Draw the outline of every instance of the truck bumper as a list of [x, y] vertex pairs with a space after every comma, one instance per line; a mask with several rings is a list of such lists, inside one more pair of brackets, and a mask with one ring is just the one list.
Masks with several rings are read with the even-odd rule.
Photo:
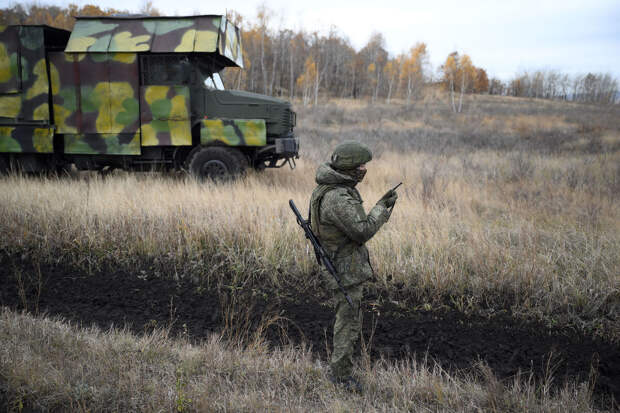
[[285, 158], [294, 157], [298, 157], [299, 149], [299, 138], [292, 136], [291, 137], [281, 138], [275, 140], [275, 153]]

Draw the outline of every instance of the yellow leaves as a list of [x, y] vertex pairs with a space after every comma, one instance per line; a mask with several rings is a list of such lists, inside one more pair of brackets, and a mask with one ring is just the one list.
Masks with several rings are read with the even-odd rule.
[[444, 84], [446, 88], [461, 89], [465, 92], [472, 91], [474, 86], [474, 82], [478, 74], [478, 69], [473, 64], [470, 57], [466, 54], [461, 55], [457, 52], [453, 52], [448, 55], [445, 62], [441, 68], [444, 74]]
[[388, 61], [384, 67], [384, 72], [387, 76], [387, 78], [391, 78], [395, 76], [398, 72], [398, 57], [397, 59]]
[[420, 60], [424, 58], [428, 53], [426, 44], [422, 42], [423, 43], [418, 43], [413, 47], [411, 48], [410, 53], [411, 57], [416, 60]]
[[457, 71], [457, 61], [454, 52], [447, 57], [445, 64], [444, 62], [444, 72], [448, 74], [453, 77], [454, 77]]
[[307, 56], [304, 66], [304, 72], [298, 77], [297, 82], [298, 87], [302, 88], [306, 88], [310, 86], [314, 82], [317, 75], [317, 71], [316, 64], [312, 56]]
[[297, 79], [296, 81], [297, 87], [302, 88], [306, 82], [306, 78], [304, 74], [301, 74]]
[[305, 63], [305, 73], [307, 77], [311, 78], [316, 76], [317, 72], [316, 64], [312, 56], [308, 56]]
[[418, 43], [411, 48], [408, 54], [402, 57], [401, 81], [410, 82], [415, 78], [422, 75], [423, 65], [428, 57], [426, 43]]
[[485, 70], [481, 68], [476, 68], [476, 76], [474, 82], [474, 92], [481, 93], [485, 92], [489, 90], [489, 82], [487, 74]]
[[467, 83], [471, 83], [476, 75], [476, 69], [472, 62], [470, 57], [465, 53], [461, 58], [460, 64], [460, 68], [462, 72], [465, 77]]

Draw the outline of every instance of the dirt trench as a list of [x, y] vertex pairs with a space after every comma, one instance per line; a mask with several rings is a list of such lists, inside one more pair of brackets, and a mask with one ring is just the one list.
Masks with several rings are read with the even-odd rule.
[[[214, 332], [236, 333], [255, 330], [262, 322], [267, 340], [273, 345], [308, 343], [318, 357], [326, 358], [332, 332], [333, 310], [311, 294], [297, 295], [292, 299], [274, 299], [264, 295], [246, 297], [242, 303], [219, 291], [199, 288], [189, 282], [160, 279], [149, 279], [121, 272], [89, 276], [53, 267], [43, 269], [40, 290], [34, 281], [25, 284], [21, 296], [13, 270], [4, 261], [0, 267], [0, 305], [15, 309], [24, 309], [62, 317], [84, 326], [94, 324], [103, 328], [127, 326], [137, 332], [170, 325], [173, 334], [184, 334], [197, 341]], [[444, 369], [476, 372], [474, 365], [483, 360], [499, 378], [508, 379], [519, 373], [532, 374], [541, 382], [551, 369], [555, 384], [560, 385], [565, 379], [587, 381], [596, 373], [595, 393], [599, 399], [620, 401], [620, 346], [585, 336], [564, 328], [550, 329], [539, 323], [519, 321], [506, 314], [492, 317], [468, 316], [456, 311], [418, 311], [405, 314], [396, 306], [384, 303], [379, 306], [364, 305], [364, 335], [372, 358], [402, 359], [411, 357], [439, 362]]]

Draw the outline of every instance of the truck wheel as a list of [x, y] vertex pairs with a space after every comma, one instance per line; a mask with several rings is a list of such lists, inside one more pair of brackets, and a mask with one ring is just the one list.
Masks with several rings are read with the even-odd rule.
[[215, 146], [209, 147], [201, 147], [189, 155], [187, 163], [190, 173], [195, 176], [202, 179], [225, 180], [239, 175], [243, 173], [247, 166], [247, 161], [242, 153], [238, 150], [234, 148]]

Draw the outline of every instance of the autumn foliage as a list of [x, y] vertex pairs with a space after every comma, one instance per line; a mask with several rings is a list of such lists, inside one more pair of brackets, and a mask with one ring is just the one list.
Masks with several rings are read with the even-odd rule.
[[[75, 16], [107, 16], [117, 14], [130, 14], [130, 12], [125, 10], [118, 10], [111, 8], [102, 9], [98, 6], [88, 4], [81, 7], [75, 4], [70, 4], [66, 7], [52, 6], [54, 5], [46, 6], [35, 3], [24, 7], [21, 2], [11, 7], [0, 10], [0, 25], [23, 24], [41, 24], [68, 30], [72, 30], [75, 23]], [[144, 4], [138, 13], [156, 16], [161, 14], [158, 10], [153, 7], [152, 1], [148, 0]]]
[[[447, 93], [454, 112], [461, 112], [464, 95], [475, 93], [567, 100], [597, 103], [615, 103], [618, 97], [618, 82], [609, 75], [590, 73], [573, 77], [554, 71], [539, 71], [522, 73], [507, 81], [489, 77], [485, 68], [476, 66], [468, 54], [455, 51], [448, 55], [442, 65], [435, 70], [430, 66], [428, 45], [417, 41], [407, 52], [392, 56], [388, 51], [383, 35], [377, 32], [371, 33], [367, 43], [358, 51], [353, 47], [345, 34], [333, 26], [327, 33], [296, 31], [287, 28], [273, 29], [273, 22], [277, 16], [263, 4], [252, 21], [234, 11], [227, 11], [227, 18], [241, 28], [244, 53], [244, 69], [229, 68], [221, 73], [226, 87], [245, 90], [292, 99], [299, 98], [306, 104], [318, 104], [319, 96], [345, 98], [363, 98], [371, 101], [401, 99], [409, 106], [419, 100], [423, 89], [430, 86], [440, 85]], [[103, 9], [95, 5], [44, 6], [35, 3], [26, 6], [18, 4], [0, 10], [0, 25], [13, 24], [43, 24], [71, 30], [77, 15], [99, 16], [131, 13], [125, 10]], [[147, 0], [137, 13], [144, 15], [161, 15], [151, 1]]]

